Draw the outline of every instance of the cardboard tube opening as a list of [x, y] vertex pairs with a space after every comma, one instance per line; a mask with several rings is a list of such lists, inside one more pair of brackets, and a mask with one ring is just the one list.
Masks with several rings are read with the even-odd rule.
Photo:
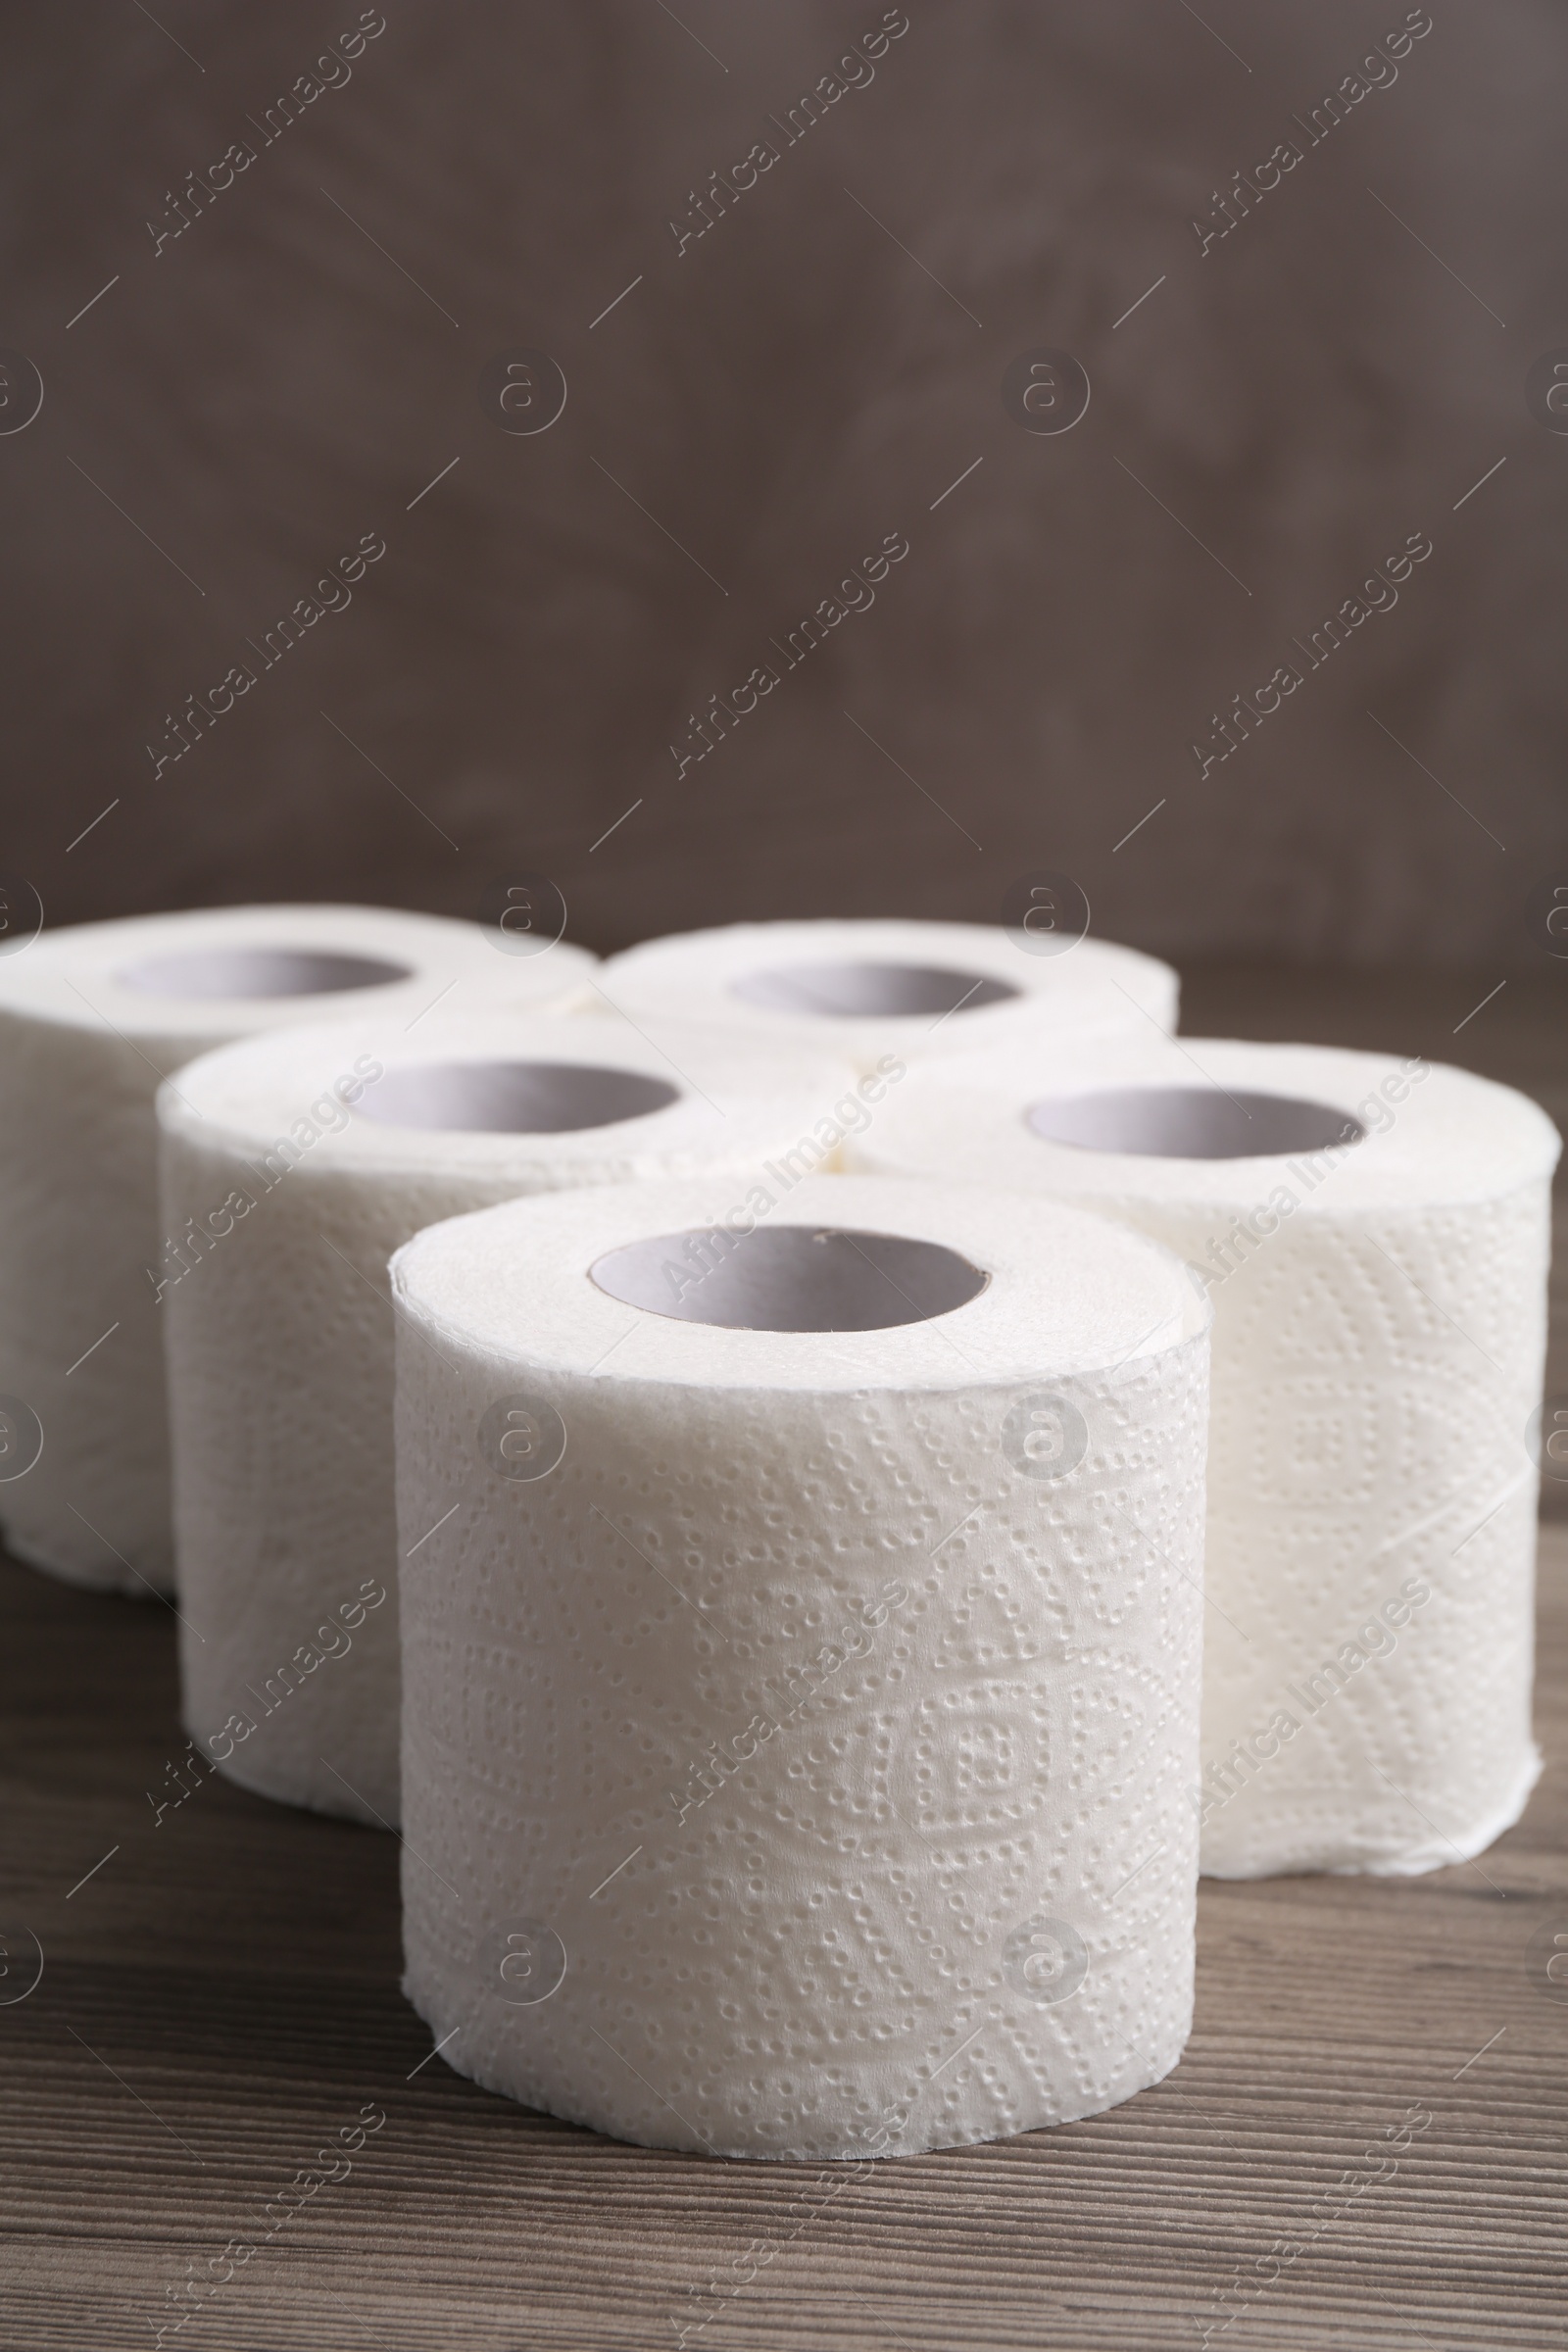
[[1109, 1089], [1039, 1101], [1025, 1113], [1028, 1126], [1046, 1141], [1102, 1152], [1194, 1159], [1231, 1159], [1311, 1152], [1363, 1142], [1367, 1131], [1348, 1111], [1311, 1101], [1257, 1092], [1227, 1093], [1214, 1086]]
[[393, 1066], [369, 1086], [357, 1107], [359, 1115], [387, 1126], [427, 1130], [542, 1134], [593, 1129], [645, 1116], [680, 1100], [680, 1089], [662, 1080], [621, 1068], [536, 1061], [473, 1060]]
[[985, 1290], [991, 1277], [956, 1251], [932, 1242], [869, 1232], [784, 1225], [735, 1235], [722, 1226], [639, 1240], [604, 1254], [588, 1271], [597, 1287], [621, 1302], [666, 1317], [730, 1329], [812, 1333], [874, 1331], [933, 1319], [965, 1304]]
[[970, 1011], [1017, 997], [1022, 992], [1006, 981], [948, 968], [865, 960], [800, 964], [746, 974], [731, 982], [731, 994], [766, 1010], [843, 1018], [934, 1015]]
[[236, 946], [201, 949], [157, 956], [116, 974], [119, 985], [147, 995], [188, 999], [236, 1000], [281, 999], [340, 993], [399, 982], [412, 976], [412, 967], [383, 959], [348, 954], [298, 949]]

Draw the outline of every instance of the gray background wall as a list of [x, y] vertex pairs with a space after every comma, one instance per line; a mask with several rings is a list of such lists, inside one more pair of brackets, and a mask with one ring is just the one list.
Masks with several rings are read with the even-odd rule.
[[[991, 920], [1020, 871], [1064, 868], [1089, 892], [1097, 931], [1181, 955], [1511, 965], [1532, 956], [1526, 901], [1568, 857], [1561, 766], [1561, 598], [1568, 445], [1528, 412], [1526, 369], [1568, 336], [1562, 297], [1560, 116], [1568, 23], [1544, 0], [1433, 0], [1430, 32], [1314, 146], [1294, 124], [1407, 17], [1397, 0], [1287, 6], [907, 0], [908, 30], [791, 146], [771, 126], [885, 12], [809, 0], [385, 5], [383, 31], [268, 145], [265, 110], [360, 19], [355, 5], [87, 4], [11, 13], [3, 40], [11, 185], [0, 336], [41, 371], [42, 411], [0, 441], [7, 663], [2, 866], [35, 883], [52, 922], [200, 901], [345, 896], [477, 912], [499, 880], [539, 868], [565, 891], [572, 933], [597, 946], [741, 915], [905, 911]], [[1413, 532], [1434, 552], [1234, 757], [1201, 775], [1190, 746]], [[745, 675], [889, 531], [910, 552], [706, 761], [675, 773], [688, 712]], [[1073, 353], [1093, 393], [1070, 433], [1026, 432], [1003, 406], [1004, 369], [1038, 345]], [[487, 362], [521, 345], [549, 350], [569, 393], [548, 432], [513, 434], [476, 388]], [[246, 651], [367, 532], [387, 552], [270, 670]], [[1191, 220], [1289, 136], [1303, 158], [1229, 235], [1202, 250]], [[770, 136], [779, 159], [705, 236], [676, 248], [693, 191]], [[250, 658], [257, 685], [155, 776], [167, 714]], [[206, 176], [236, 139], [256, 160], [155, 250], [188, 170]]]

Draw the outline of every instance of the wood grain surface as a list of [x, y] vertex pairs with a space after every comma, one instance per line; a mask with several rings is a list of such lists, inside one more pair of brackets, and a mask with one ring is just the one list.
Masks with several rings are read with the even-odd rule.
[[[206, 1776], [156, 1827], [147, 1791], [168, 1795], [167, 1766], [181, 1754], [172, 1615], [0, 1565], [0, 2343], [11, 2349], [152, 2347], [188, 2276], [217, 2288], [168, 2343], [198, 2352], [341, 2352], [764, 2346], [834, 2352], [1021, 2346], [1063, 2352], [1166, 2352], [1166, 2347], [1552, 2347], [1568, 2333], [1562, 2219], [1568, 2177], [1568, 2002], [1553, 1997], [1531, 1938], [1568, 1923], [1568, 1529], [1544, 1529], [1538, 1728], [1548, 1765], [1522, 1824], [1477, 1862], [1410, 1882], [1314, 1878], [1201, 1886], [1197, 2030], [1168, 2081], [1101, 2118], [997, 2144], [860, 2168], [733, 2164], [620, 2146], [490, 2096], [449, 2072], [398, 1989], [397, 1847], [386, 1835], [288, 1811]], [[1230, 971], [1190, 983], [1186, 1025], [1439, 1050], [1452, 976], [1383, 991]], [[1551, 1098], [1564, 1087], [1559, 1032], [1509, 990], [1447, 1048]], [[378, 2123], [341, 2176], [286, 2220], [277, 2193], [361, 2116]], [[230, 2239], [257, 2249], [225, 2283]]]

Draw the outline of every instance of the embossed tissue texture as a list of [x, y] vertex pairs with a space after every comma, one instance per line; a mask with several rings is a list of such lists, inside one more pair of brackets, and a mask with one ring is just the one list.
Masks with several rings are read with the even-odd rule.
[[[1531, 1730], [1537, 1478], [1527, 1434], [1542, 1389], [1554, 1130], [1538, 1107], [1513, 1092], [1458, 1070], [1330, 1050], [1200, 1040], [1123, 1048], [1028, 1071], [990, 1062], [954, 1076], [914, 1074], [860, 1154], [878, 1168], [1041, 1189], [1115, 1216], [1173, 1249], [1200, 1269], [1214, 1308], [1208, 1498], [1203, 1771], [1198, 1789], [1203, 1871], [1238, 1878], [1306, 1870], [1419, 1873], [1477, 1854], [1518, 1817], [1541, 1768]], [[1045, 1144], [1023, 1117], [1031, 1102], [1093, 1087], [1204, 1084], [1239, 1093], [1251, 1088], [1360, 1114], [1368, 1136], [1346, 1151], [1231, 1160], [1163, 1159]]]
[[[451, 1318], [414, 1305], [398, 1331], [400, 1517], [405, 1544], [466, 1500], [403, 1567], [406, 1990], [459, 2071], [531, 2105], [634, 2141], [749, 2157], [847, 2158], [984, 2140], [1094, 2113], [1161, 2079], [1180, 2057], [1192, 2012], [1206, 1340], [1193, 1338], [1112, 1375], [1054, 1385], [1083, 1413], [1089, 1452], [1057, 1483], [1017, 1474], [1001, 1444], [1005, 1416], [1039, 1383], [826, 1394], [698, 1386], [533, 1366], [469, 1343]], [[560, 1467], [534, 1482], [453, 1481], [497, 1395], [542, 1394], [568, 1433]]]
[[[1179, 982], [1172, 967], [1137, 951], [1092, 939], [1079, 939], [1065, 955], [1036, 952], [1050, 941], [1046, 906], [1029, 909], [1029, 946], [1021, 945], [1022, 928], [937, 921], [827, 920], [743, 924], [649, 941], [610, 959], [601, 976], [602, 994], [644, 1026], [674, 1020], [720, 1022], [752, 1033], [820, 1043], [826, 1031], [866, 1069], [890, 1052], [912, 1061], [1067, 1037], [1171, 1029], [1176, 1021]], [[811, 1011], [810, 999], [833, 1003], [832, 989], [813, 974], [862, 963], [912, 968], [927, 975], [959, 974], [949, 1010], [932, 1002], [919, 1012], [861, 1014]], [[808, 999], [800, 1009], [761, 1007], [737, 991], [766, 973], [797, 977]], [[985, 984], [1000, 984], [1007, 995], [991, 997]]]
[[1490, 1201], [1285, 1227], [1215, 1298], [1213, 1380], [1218, 1400], [1210, 1438], [1209, 1588], [1227, 1613], [1208, 1623], [1201, 1819], [1203, 1869], [1225, 1877], [1315, 1868], [1406, 1873], [1440, 1868], [1482, 1850], [1518, 1817], [1541, 1769], [1531, 1731], [1537, 1477], [1525, 1434], [1543, 1380], [1548, 1185], [1538, 1180]]
[[[162, 1330], [156, 1288], [169, 1236], [159, 1217], [156, 1092], [161, 1078], [226, 1040], [255, 1030], [343, 1017], [346, 1004], [405, 1022], [455, 981], [454, 1003], [552, 997], [578, 981], [592, 958], [565, 944], [533, 960], [497, 954], [477, 924], [369, 907], [235, 907], [69, 927], [43, 936], [0, 964], [0, 1396], [19, 1397], [43, 1424], [43, 1452], [24, 1476], [0, 1484], [0, 1522], [14, 1553], [72, 1582], [140, 1597], [174, 1590]], [[124, 986], [123, 971], [156, 957], [259, 946], [394, 959], [407, 968], [405, 979], [363, 991], [251, 999], [159, 996]]]
[[[511, 1056], [680, 1077], [667, 1058], [620, 1023], [521, 1015], [419, 1024], [412, 1036], [338, 1027], [235, 1046], [197, 1064], [162, 1099], [165, 1212], [171, 1232], [238, 1195], [253, 1203], [167, 1294], [185, 1722], [202, 1742], [220, 1741], [222, 1770], [248, 1787], [281, 1800], [394, 1826], [399, 1818], [397, 1565], [393, 1466], [393, 1314], [386, 1274], [390, 1253], [425, 1225], [515, 1196], [691, 1170], [728, 1169], [727, 1195], [743, 1200], [754, 1160], [791, 1145], [850, 1085], [843, 1066], [823, 1056], [774, 1056], [761, 1092], [755, 1058], [689, 1033], [673, 1040], [684, 1081], [668, 1106], [600, 1127], [540, 1134], [397, 1128], [355, 1115], [367, 1088], [350, 1078], [354, 1111], [331, 1101], [337, 1073]], [[340, 1653], [330, 1621], [338, 1606], [378, 1586], [386, 1594]], [[325, 1131], [293, 1156], [267, 1148], [314, 1101]]]

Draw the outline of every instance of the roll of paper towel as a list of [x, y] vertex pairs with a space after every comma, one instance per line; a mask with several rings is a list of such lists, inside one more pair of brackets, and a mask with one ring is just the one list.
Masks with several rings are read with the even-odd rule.
[[13, 1459], [37, 1458], [0, 1487], [0, 1523], [17, 1556], [74, 1582], [142, 1596], [172, 1590], [164, 1375], [156, 1290], [171, 1238], [158, 1224], [155, 1096], [161, 1078], [231, 1037], [355, 1012], [399, 1023], [416, 1019], [439, 997], [448, 1007], [552, 1000], [578, 987], [594, 958], [563, 942], [535, 957], [503, 953], [478, 923], [358, 906], [261, 906], [140, 917], [44, 932], [0, 958], [0, 1423], [14, 1431]]
[[1554, 1128], [1537, 1106], [1511, 1090], [1425, 1060], [1298, 1047], [1188, 1040], [1029, 1064], [1016, 1057], [912, 1074], [856, 1149], [860, 1166], [1050, 1193], [1124, 1219], [1192, 1260], [1214, 1304], [1205, 1664], [1202, 1868], [1236, 1878], [1307, 1870], [1418, 1873], [1476, 1854], [1519, 1816], [1541, 1765], [1531, 1735], [1536, 1469], [1530, 1449], [1542, 1384]]
[[457, 2070], [536, 2107], [634, 2141], [751, 2157], [840, 2158], [966, 2143], [1098, 2112], [1163, 2077], [1180, 2056], [1191, 2015], [1207, 1308], [1177, 1263], [1111, 1224], [1050, 1204], [824, 1175], [770, 1210], [760, 1187], [747, 1232], [712, 1183], [671, 1184], [511, 1204], [426, 1230], [398, 1254], [398, 1458], [404, 1613], [405, 1987]]
[[867, 1070], [887, 1055], [906, 1060], [1077, 1035], [1169, 1031], [1175, 1024], [1179, 983], [1171, 967], [1139, 953], [1050, 927], [1069, 915], [1048, 889], [1012, 928], [945, 922], [815, 921], [751, 924], [655, 939], [611, 959], [598, 975], [594, 1003], [607, 999], [646, 1028], [683, 1019], [721, 1022], [759, 1038], [815, 1039], [829, 1033]]
[[[760, 1160], [787, 1152], [855, 1087], [848, 1067], [821, 1054], [758, 1057], [720, 1034], [671, 1031], [662, 1052], [620, 1021], [516, 1016], [445, 1022], [436, 1014], [412, 1029], [313, 1028], [235, 1045], [190, 1065], [162, 1095], [165, 1224], [180, 1241], [185, 1271], [169, 1270], [162, 1311], [167, 1321], [186, 1725], [232, 1778], [273, 1798], [393, 1824], [398, 1818], [397, 1553], [392, 1450], [393, 1328], [388, 1255], [427, 1223], [515, 1195], [718, 1170], [726, 1202], [742, 1203]], [[444, 1372], [448, 1351], [435, 1342], [430, 1362]]]

